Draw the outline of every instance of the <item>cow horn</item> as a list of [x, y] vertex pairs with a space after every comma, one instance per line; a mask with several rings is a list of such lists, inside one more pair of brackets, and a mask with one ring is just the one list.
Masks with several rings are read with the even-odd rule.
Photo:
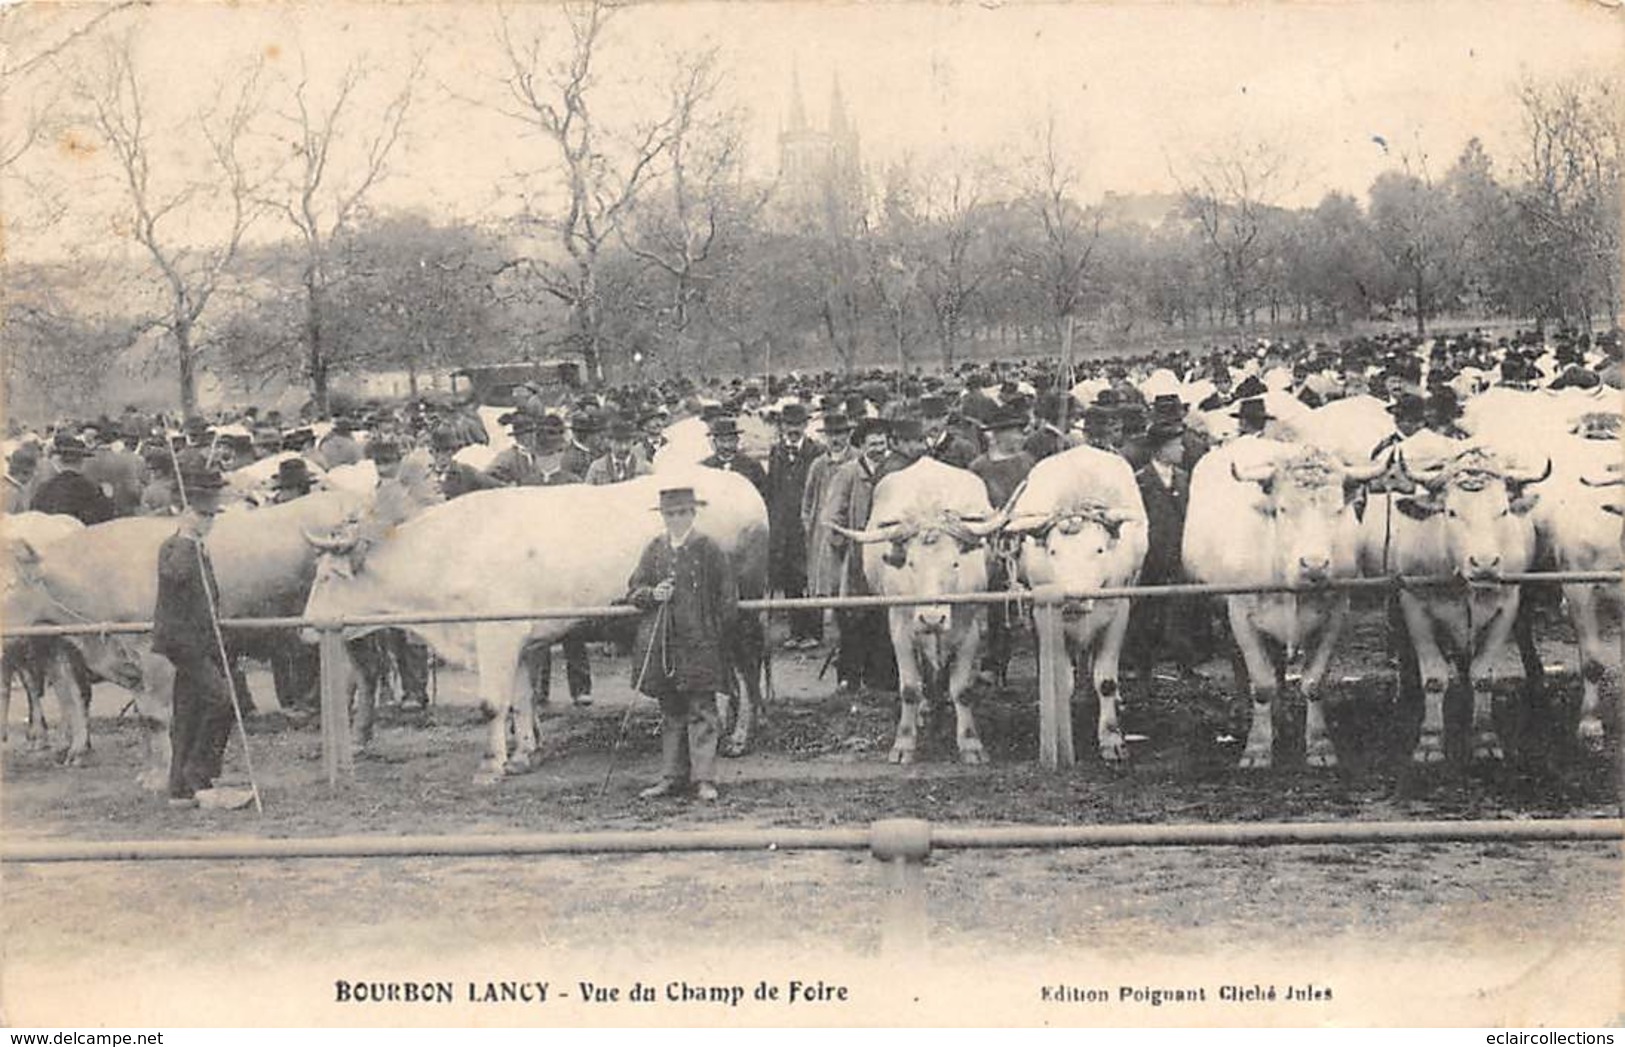
[[308, 530], [302, 529], [305, 540], [318, 551], [326, 553], [335, 553], [346, 552], [354, 545], [354, 541], [335, 537], [326, 537], [313, 534]]
[[1580, 478], [1581, 483], [1589, 487], [1609, 487], [1625, 484], [1625, 478], [1620, 475], [1617, 463], [1610, 463], [1608, 470], [1612, 475], [1607, 475], [1596, 479], [1583, 475]]
[[1023, 513], [1008, 520], [1004, 529], [1009, 533], [1026, 533], [1041, 530], [1054, 524], [1060, 517], [1055, 513]]
[[1274, 473], [1274, 465], [1270, 463], [1249, 467], [1244, 473], [1233, 460], [1230, 464], [1230, 469], [1232, 476], [1237, 482], [1262, 484], [1271, 479]]
[[1522, 486], [1539, 484], [1551, 476], [1553, 466], [1552, 459], [1548, 455], [1544, 468], [1538, 475], [1532, 471], [1504, 470], [1503, 477], [1506, 482]]
[[1430, 469], [1413, 472], [1406, 461], [1402, 452], [1396, 451], [1395, 459], [1400, 469], [1401, 475], [1408, 481], [1414, 484], [1421, 484], [1432, 490], [1438, 490], [1445, 481], [1443, 464]]
[[915, 529], [904, 523], [898, 522], [875, 528], [855, 530], [834, 524], [831, 525], [832, 530], [860, 544], [867, 544], [890, 541], [900, 541], [910, 537]]

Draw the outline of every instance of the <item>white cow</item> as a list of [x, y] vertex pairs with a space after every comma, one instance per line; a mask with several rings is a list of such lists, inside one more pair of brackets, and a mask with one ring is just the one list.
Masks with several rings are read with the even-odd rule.
[[1540, 496], [1523, 490], [1549, 477], [1550, 463], [1540, 475], [1509, 469], [1493, 452], [1473, 445], [1441, 464], [1425, 469], [1400, 458], [1402, 472], [1425, 488], [1412, 497], [1397, 493], [1374, 497], [1368, 515], [1389, 497], [1395, 500], [1394, 529], [1391, 554], [1396, 572], [1413, 575], [1457, 575], [1470, 583], [1464, 593], [1432, 588], [1399, 593], [1400, 604], [1417, 658], [1424, 691], [1424, 720], [1412, 760], [1423, 764], [1445, 760], [1443, 705], [1451, 668], [1440, 648], [1440, 638], [1462, 654], [1474, 694], [1472, 760], [1500, 760], [1504, 753], [1492, 723], [1494, 664], [1513, 629], [1520, 599], [1519, 588], [1493, 584], [1502, 574], [1528, 571], [1537, 549], [1530, 513]]
[[[506, 488], [474, 492], [427, 509], [392, 531], [370, 550], [361, 571], [349, 572], [342, 556], [325, 556], [305, 609], [308, 617], [321, 618], [416, 611], [462, 613], [608, 605], [622, 598], [645, 545], [664, 532], [655, 508], [661, 487], [691, 485], [706, 504], [695, 524], [730, 556], [739, 575], [741, 596], [760, 596], [765, 587], [767, 536], [766, 508], [751, 482], [735, 473], [701, 468], [672, 475], [642, 477], [615, 485]], [[479, 669], [481, 699], [493, 712], [487, 756], [475, 781], [486, 783], [530, 768], [537, 742], [530, 687], [517, 676], [521, 649], [529, 642], [555, 642], [580, 623], [580, 618], [537, 621], [426, 624], [410, 626], [446, 661]], [[306, 538], [330, 555], [348, 551], [345, 543], [307, 534]], [[509, 707], [516, 713], [517, 749], [509, 758], [506, 735]]]
[[[53, 638], [22, 638], [7, 640], [0, 655], [0, 743], [5, 742], [9, 719], [12, 675], [22, 676], [28, 708], [27, 748], [42, 749], [48, 744], [47, 726], [43, 710], [44, 683], [49, 677], [58, 698], [61, 723], [69, 736], [63, 761], [76, 764], [89, 747], [88, 726], [84, 703], [73, 670], [71, 646]], [[83, 524], [73, 516], [28, 512], [0, 517], [0, 527], [12, 555], [7, 585], [19, 577], [20, 566], [38, 550], [47, 549], [56, 542], [85, 528]]]
[[[884, 595], [944, 596], [986, 591], [989, 573], [984, 538], [1003, 522], [994, 516], [983, 481], [975, 474], [925, 456], [901, 471], [886, 476], [876, 488], [868, 528], [856, 531], [835, 525], [834, 530], [863, 545], [863, 567], [872, 592]], [[909, 764], [915, 759], [922, 707], [939, 696], [940, 683], [946, 675], [946, 697], [955, 706], [957, 747], [963, 763], [980, 764], [986, 756], [964, 695], [974, 675], [985, 619], [985, 608], [974, 605], [928, 604], [888, 609], [888, 623], [899, 673], [900, 717], [890, 761]]]
[[[1184, 567], [1199, 581], [1216, 584], [1264, 584], [1307, 585], [1356, 576], [1356, 521], [1349, 504], [1351, 496], [1383, 470], [1386, 462], [1348, 466], [1331, 454], [1305, 445], [1247, 436], [1209, 452], [1194, 468], [1183, 548]], [[1324, 592], [1227, 595], [1229, 624], [1246, 663], [1252, 700], [1252, 723], [1240, 765], [1245, 768], [1269, 767], [1273, 760], [1273, 704], [1278, 687], [1277, 659], [1266, 649], [1266, 639], [1280, 645], [1288, 662], [1307, 652], [1300, 685], [1306, 704], [1306, 757], [1310, 766], [1332, 766], [1337, 762], [1318, 694], [1348, 609], [1347, 592], [1332, 590]]]
[[[1013, 504], [1006, 532], [1023, 536], [1020, 554], [1021, 576], [1030, 586], [1074, 592], [1129, 585], [1136, 581], [1147, 550], [1148, 537], [1145, 510], [1131, 467], [1123, 457], [1085, 445], [1048, 457], [1035, 466]], [[1054, 661], [1062, 669], [1058, 689], [1070, 697], [1074, 686], [1074, 665], [1079, 654], [1090, 656], [1093, 687], [1098, 698], [1097, 741], [1102, 760], [1119, 764], [1129, 756], [1118, 720], [1118, 661], [1130, 614], [1130, 600], [1071, 601], [1063, 607], [1064, 637], [1068, 657]], [[1041, 646], [1039, 656], [1052, 659], [1055, 653]]]

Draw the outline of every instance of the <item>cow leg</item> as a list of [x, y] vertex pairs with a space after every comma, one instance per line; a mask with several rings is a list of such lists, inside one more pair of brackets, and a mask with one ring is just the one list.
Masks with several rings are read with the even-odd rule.
[[1415, 652], [1424, 697], [1423, 718], [1416, 746], [1412, 754], [1412, 763], [1423, 764], [1441, 763], [1446, 759], [1444, 709], [1445, 699], [1451, 674], [1449, 663], [1440, 651], [1435, 633], [1435, 623], [1426, 599], [1403, 591], [1399, 596], [1399, 602], [1410, 640]]
[[141, 683], [134, 691], [137, 712], [146, 730], [147, 767], [138, 777], [138, 783], [148, 790], [161, 792], [167, 789], [172, 753], [169, 725], [173, 712], [173, 689], [175, 672], [173, 664], [163, 656], [147, 652], [141, 658]]
[[[488, 729], [487, 754], [475, 779], [476, 784], [493, 784], [505, 774], [529, 770], [530, 755], [535, 751], [535, 711], [527, 680], [520, 680], [519, 655], [526, 638], [523, 622], [518, 628], [508, 623], [481, 623], [475, 627], [476, 651], [482, 700], [493, 713]], [[516, 753], [511, 761], [507, 752], [507, 731], [510, 708], [514, 712], [516, 723]]]
[[[1476, 645], [1470, 668], [1473, 693], [1472, 729], [1473, 739], [1471, 758], [1474, 762], [1504, 760], [1504, 752], [1493, 724], [1493, 685], [1495, 677], [1493, 661], [1505, 645], [1513, 628], [1518, 605], [1517, 589], [1510, 589], [1489, 614], [1489, 621]], [[1479, 617], [1483, 605], [1474, 605], [1473, 610], [1475, 619]], [[1469, 645], [1475, 642], [1469, 637]]]
[[1231, 597], [1228, 601], [1228, 614], [1232, 632], [1246, 665], [1251, 701], [1251, 723], [1246, 743], [1239, 765], [1242, 769], [1266, 769], [1272, 766], [1274, 738], [1273, 723], [1274, 701], [1278, 689], [1276, 669], [1261, 635], [1248, 615], [1256, 601], [1250, 599]]
[[923, 692], [914, 638], [912, 634], [913, 612], [908, 608], [892, 608], [887, 612], [893, 648], [897, 655], [899, 699], [899, 722], [893, 747], [889, 755], [890, 762], [905, 764], [914, 762], [917, 750]]
[[1605, 729], [1601, 716], [1601, 684], [1606, 675], [1606, 666], [1603, 657], [1605, 650], [1598, 619], [1597, 590], [1589, 585], [1564, 586], [1564, 595], [1576, 631], [1581, 665], [1582, 695], [1577, 732], [1579, 743], [1592, 753], [1601, 754], [1605, 748]]
[[974, 765], [986, 763], [987, 757], [975, 723], [973, 710], [964, 698], [975, 678], [977, 656], [982, 640], [982, 621], [978, 610], [970, 607], [955, 607], [951, 613], [951, 634], [959, 639], [950, 655], [952, 660], [947, 673], [947, 696], [952, 701], [955, 713], [957, 746], [961, 763]]
[[1348, 609], [1347, 598], [1333, 600], [1309, 659], [1304, 668], [1300, 682], [1300, 691], [1305, 701], [1305, 749], [1306, 763], [1312, 767], [1332, 767], [1337, 765], [1336, 752], [1327, 727], [1320, 692], [1336, 642], [1342, 630]]
[[737, 681], [734, 695], [729, 695], [726, 701], [738, 705], [732, 716], [732, 727], [723, 747], [723, 755], [731, 757], [741, 756], [749, 751], [757, 714], [762, 704], [761, 681], [764, 661], [769, 655], [761, 619], [754, 612], [741, 612], [737, 617], [729, 652], [732, 665], [731, 671]]
[[[1092, 661], [1092, 682], [1098, 699], [1097, 740], [1100, 757], [1108, 764], [1120, 765], [1127, 762], [1129, 754], [1119, 720], [1119, 704], [1120, 688], [1118, 668], [1120, 654], [1131, 616], [1131, 603], [1120, 599], [1108, 613], [1112, 615], [1099, 634]], [[1145, 678], [1149, 686], [1151, 674], [1148, 670]]]
[[356, 671], [354, 678], [352, 710], [352, 750], [363, 751], [373, 738], [378, 693], [383, 686], [388, 667], [379, 633], [373, 632], [350, 642], [345, 645]]
[[14, 642], [5, 656], [4, 679], [4, 705], [0, 707], [0, 722], [9, 721], [11, 679], [14, 674], [21, 679], [25, 695], [27, 718], [25, 741], [26, 749], [32, 751], [46, 748], [48, 730], [43, 711], [43, 692], [45, 684], [42, 657], [51, 641], [43, 638], [28, 638]]
[[82, 662], [76, 662], [77, 653], [68, 643], [52, 643], [47, 650], [47, 674], [57, 697], [62, 723], [68, 734], [68, 744], [61, 758], [64, 765], [75, 766], [81, 764], [90, 748], [88, 728], [88, 704], [81, 690], [81, 674]]

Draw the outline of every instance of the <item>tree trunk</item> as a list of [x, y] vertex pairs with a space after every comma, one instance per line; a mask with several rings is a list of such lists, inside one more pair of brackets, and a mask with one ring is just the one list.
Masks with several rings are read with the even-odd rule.
[[1426, 317], [1425, 276], [1419, 268], [1416, 274], [1414, 291], [1415, 307], [1416, 333], [1420, 336], [1425, 335]]
[[311, 385], [313, 404], [317, 419], [327, 419], [330, 415], [330, 404], [328, 364], [322, 339], [321, 314], [321, 289], [314, 274], [307, 272], [305, 283], [307, 293], [305, 327], [305, 336], [307, 351], [307, 368]]
[[196, 384], [196, 359], [191, 340], [191, 322], [181, 319], [175, 326], [174, 333], [177, 345], [180, 397], [183, 417], [188, 419], [198, 415], [198, 404]]

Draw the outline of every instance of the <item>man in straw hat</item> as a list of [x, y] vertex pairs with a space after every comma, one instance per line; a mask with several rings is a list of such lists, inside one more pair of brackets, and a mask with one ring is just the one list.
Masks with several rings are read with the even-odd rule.
[[157, 596], [153, 615], [152, 650], [174, 665], [173, 702], [170, 730], [172, 753], [167, 792], [171, 806], [197, 807], [198, 793], [210, 790], [219, 773], [234, 718], [216, 626], [220, 591], [204, 542], [222, 505], [225, 477], [197, 451], [183, 452], [176, 463], [183, 509], [177, 533], [166, 540], [159, 550]]
[[634, 687], [660, 702], [662, 713], [662, 781], [639, 794], [643, 799], [681, 794], [692, 782], [696, 797], [703, 802], [716, 801], [715, 762], [721, 724], [715, 695], [729, 685], [725, 633], [737, 614], [738, 583], [727, 555], [710, 539], [694, 530], [697, 510], [705, 504], [689, 486], [660, 490], [658, 507], [667, 532], [648, 543], [629, 582], [629, 602], [646, 611], [634, 652]]

